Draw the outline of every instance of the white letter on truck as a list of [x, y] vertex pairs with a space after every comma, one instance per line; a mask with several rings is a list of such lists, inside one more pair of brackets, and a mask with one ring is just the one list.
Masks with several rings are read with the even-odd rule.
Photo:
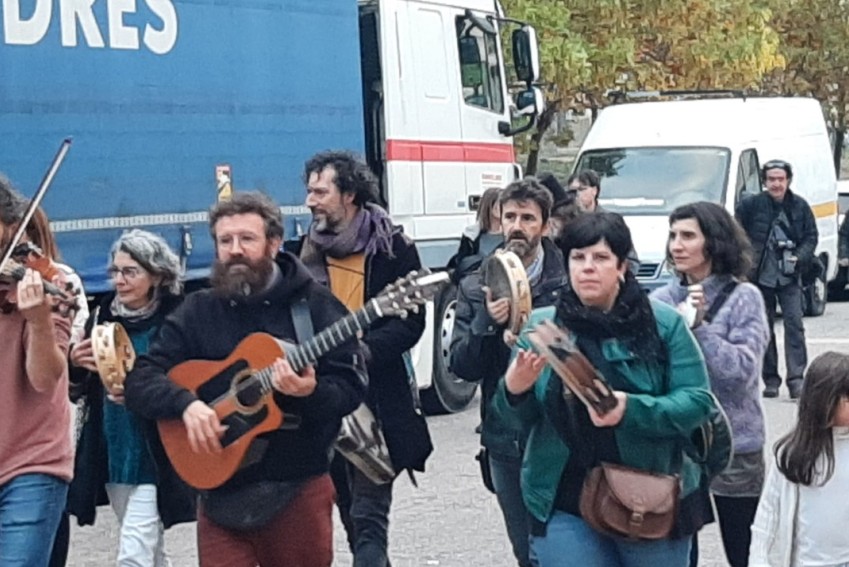
[[162, 55], [170, 51], [174, 46], [177, 40], [178, 24], [177, 14], [174, 6], [171, 0], [146, 0], [148, 6], [163, 22], [162, 28], [159, 31], [149, 24], [145, 27], [143, 40], [146, 46], [154, 53]]
[[20, 0], [3, 0], [3, 22], [5, 43], [13, 45], [34, 45], [44, 38], [49, 26], [52, 9], [52, 0], [36, 0], [33, 15], [27, 20], [22, 20], [20, 12]]
[[73, 47], [77, 46], [76, 24], [78, 20], [88, 46], [95, 48], [103, 48], [105, 45], [93, 13], [92, 6], [96, 0], [61, 0], [61, 31], [62, 45], [66, 47]]
[[123, 49], [139, 50], [139, 43], [138, 30], [132, 27], [128, 27], [124, 25], [123, 17], [125, 13], [136, 13], [136, 4], [135, 0], [109, 0], [108, 5], [108, 13], [110, 48]]

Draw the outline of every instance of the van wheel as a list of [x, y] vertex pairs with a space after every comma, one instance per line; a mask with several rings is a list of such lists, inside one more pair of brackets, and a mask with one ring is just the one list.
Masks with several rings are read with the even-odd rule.
[[457, 290], [456, 285], [452, 284], [444, 287], [441, 291], [436, 302], [433, 359], [433, 379], [431, 387], [421, 391], [422, 406], [427, 414], [433, 415], [458, 412], [464, 410], [475, 396], [477, 384], [460, 379], [449, 371], [450, 344], [454, 326]]
[[815, 279], [813, 283], [807, 286], [803, 289], [804, 307], [804, 314], [807, 316], [822, 316], [825, 312], [828, 294], [828, 287], [825, 278], [826, 278], [825, 269], [823, 273]]

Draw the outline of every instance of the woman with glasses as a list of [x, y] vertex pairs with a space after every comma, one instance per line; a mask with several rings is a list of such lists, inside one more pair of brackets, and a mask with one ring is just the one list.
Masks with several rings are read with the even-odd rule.
[[112, 246], [108, 272], [116, 290], [103, 299], [86, 324], [85, 339], [75, 345], [70, 352], [70, 378], [84, 396], [83, 423], [76, 454], [74, 477], [69, 494], [68, 508], [81, 525], [94, 524], [96, 505], [110, 503], [120, 524], [117, 565], [170, 566], [164, 547], [163, 530], [173, 524], [195, 520], [195, 499], [188, 487], [179, 480], [166, 458], [154, 424], [143, 420], [127, 411], [123, 403], [123, 393], [119, 389], [107, 391], [98, 375], [90, 336], [94, 326], [106, 322], [118, 322], [127, 330], [137, 357], [147, 352], [165, 317], [178, 306], [182, 296], [180, 260], [160, 236], [141, 230], [132, 230], [123, 234]]

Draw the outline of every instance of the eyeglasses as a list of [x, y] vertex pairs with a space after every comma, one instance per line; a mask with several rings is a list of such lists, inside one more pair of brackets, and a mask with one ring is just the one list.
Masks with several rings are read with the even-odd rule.
[[112, 266], [106, 271], [111, 279], [116, 279], [119, 273], [125, 280], [129, 280], [137, 278], [143, 271], [138, 267], [133, 266], [123, 267]]

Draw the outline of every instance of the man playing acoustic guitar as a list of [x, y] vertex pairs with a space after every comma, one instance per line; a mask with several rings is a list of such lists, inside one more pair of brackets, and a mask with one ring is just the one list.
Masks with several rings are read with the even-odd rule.
[[282, 425], [254, 438], [236, 474], [221, 485], [202, 492], [198, 518], [198, 542], [200, 565], [210, 567], [329, 567], [332, 561], [332, 511], [334, 491], [328, 472], [328, 456], [342, 417], [360, 405], [366, 389], [361, 348], [355, 340], [343, 343], [297, 374], [285, 357], [279, 357], [260, 373], [251, 363], [251, 352], [243, 353], [246, 362], [229, 377], [222, 371], [193, 390], [181, 387], [167, 375], [176, 365], [194, 359], [217, 361], [228, 357], [249, 334], [261, 332], [291, 343], [297, 338], [292, 316], [292, 304], [306, 301], [316, 333], [348, 313], [327, 289], [315, 282], [295, 255], [278, 252], [284, 233], [278, 206], [260, 193], [239, 193], [211, 208], [209, 222], [217, 254], [211, 277], [212, 289], [195, 292], [167, 319], [148, 354], [141, 357], [125, 382], [126, 407], [149, 419], [160, 420], [160, 433], [164, 423], [178, 423], [195, 455], [218, 454], [223, 462], [225, 454], [249, 436], [253, 421], [273, 412], [261, 404], [255, 412], [216, 413], [218, 399], [206, 395], [225, 377], [224, 387], [217, 397], [237, 390], [240, 403], [253, 404], [256, 392], [239, 387], [261, 374], [260, 384], [273, 390], [271, 402], [287, 416]]

